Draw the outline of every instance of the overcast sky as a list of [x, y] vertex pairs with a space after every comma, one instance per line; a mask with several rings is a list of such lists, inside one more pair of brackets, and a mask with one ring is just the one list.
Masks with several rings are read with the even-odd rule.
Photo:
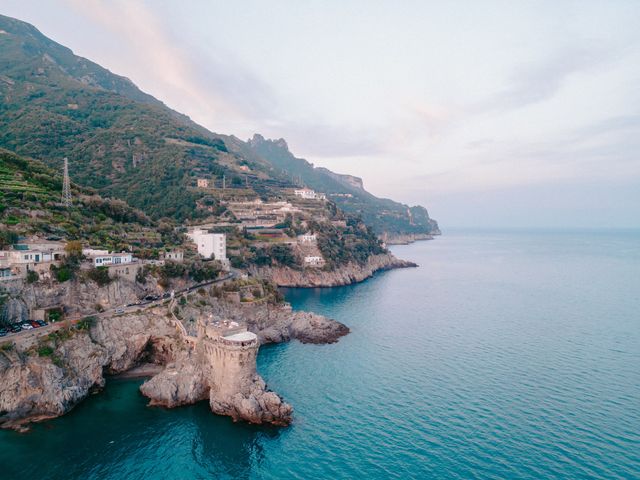
[[31, 22], [46, 35], [116, 73], [127, 76], [143, 89], [212, 130], [246, 139], [256, 132], [270, 138], [286, 138], [293, 153], [318, 165], [362, 177], [370, 192], [408, 203], [425, 205], [442, 226], [567, 226], [640, 227], [640, 1], [362, 1], [271, 1], [0, 0], [0, 13]]

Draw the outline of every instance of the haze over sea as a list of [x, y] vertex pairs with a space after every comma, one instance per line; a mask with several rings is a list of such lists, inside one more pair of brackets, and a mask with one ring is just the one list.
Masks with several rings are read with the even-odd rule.
[[332, 289], [286, 290], [286, 296], [296, 309], [313, 310], [346, 323], [353, 332], [334, 345], [318, 346], [293, 343], [262, 347], [258, 367], [266, 382], [295, 407], [295, 424], [285, 429], [255, 427], [212, 415], [205, 404], [171, 410], [149, 408], [137, 389], [140, 381], [110, 381], [105, 391], [85, 401], [67, 416], [35, 426], [30, 433], [0, 432], [0, 478], [166, 479], [211, 478], [640, 478], [640, 232], [608, 232], [484, 232], [452, 231], [434, 241], [393, 248], [398, 257], [414, 260], [422, 267], [383, 273], [359, 285]]

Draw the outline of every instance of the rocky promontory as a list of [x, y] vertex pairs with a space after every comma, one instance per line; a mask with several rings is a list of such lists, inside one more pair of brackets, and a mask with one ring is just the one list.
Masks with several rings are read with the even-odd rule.
[[[221, 298], [199, 288], [198, 293], [188, 294], [176, 309], [188, 333], [186, 337], [180, 332], [166, 306], [157, 306], [116, 316], [106, 316], [72, 326], [65, 326], [48, 335], [22, 342], [5, 342], [0, 349], [0, 427], [22, 429], [27, 423], [63, 415], [93, 391], [102, 389], [108, 375], [118, 374], [149, 363], [158, 365], [161, 371], [141, 386], [142, 393], [150, 398], [150, 405], [172, 408], [208, 399], [212, 412], [249, 422], [285, 425], [291, 421], [293, 408], [275, 393], [268, 390], [264, 381], [255, 370], [255, 358], [259, 344], [297, 339], [306, 343], [332, 343], [350, 331], [340, 323], [312, 313], [294, 312], [285, 304], [262, 301], [242, 302]], [[236, 324], [243, 323], [256, 340], [247, 357], [235, 363], [243, 368], [236, 370], [204, 361], [204, 349], [190, 341], [197, 337], [194, 319], [215, 317]]]
[[105, 375], [126, 371], [142, 361], [163, 362], [170, 358], [176, 347], [175, 329], [161, 312], [155, 309], [140, 313], [114, 318], [97, 319], [93, 325], [86, 324], [86, 328], [63, 328], [41, 339], [37, 345], [24, 349], [19, 343], [13, 344], [5, 343], [0, 350], [0, 426], [7, 428], [17, 428], [26, 423], [59, 416], [70, 410], [93, 390], [102, 388], [105, 383]]
[[341, 286], [359, 282], [373, 276], [376, 272], [398, 268], [417, 267], [415, 263], [399, 259], [390, 253], [384, 253], [370, 256], [364, 264], [352, 262], [333, 270], [326, 270], [318, 268], [308, 268], [297, 270], [287, 267], [253, 267], [249, 269], [253, 275], [271, 280], [279, 286], [284, 287], [299, 287], [304, 288]]

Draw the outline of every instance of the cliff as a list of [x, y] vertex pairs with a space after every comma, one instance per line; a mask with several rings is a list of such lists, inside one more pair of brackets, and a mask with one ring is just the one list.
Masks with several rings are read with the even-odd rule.
[[406, 245], [418, 241], [427, 240], [431, 240], [434, 238], [432, 234], [385, 234], [380, 237], [387, 245]]
[[415, 263], [399, 259], [389, 253], [370, 256], [365, 264], [360, 264], [352, 262], [332, 271], [308, 268], [303, 270], [295, 270], [285, 267], [252, 267], [250, 270], [253, 275], [269, 279], [281, 287], [301, 287], [305, 288], [322, 287], [329, 287], [347, 285], [365, 280], [377, 272], [397, 268], [417, 267]]
[[38, 346], [24, 349], [19, 343], [12, 348], [3, 347], [0, 354], [0, 426], [7, 428], [19, 428], [26, 423], [59, 416], [67, 412], [94, 389], [104, 387], [106, 373], [117, 373], [130, 369], [141, 361], [162, 362], [170, 358], [176, 345], [175, 330], [166, 317], [155, 309], [146, 312], [122, 317], [98, 320], [89, 330], [63, 330], [42, 338]]
[[105, 309], [117, 307], [129, 303], [133, 303], [150, 293], [157, 293], [158, 289], [154, 278], [149, 276], [144, 287], [137, 283], [120, 278], [115, 279], [106, 285], [100, 286], [94, 282], [82, 279], [72, 280], [62, 283], [49, 280], [28, 284], [21, 282], [13, 282], [3, 285], [2, 291], [7, 295], [3, 305], [0, 305], [0, 318], [9, 323], [29, 320], [29, 313], [37, 309], [64, 306], [67, 314], [71, 316], [76, 316], [94, 313], [98, 305]]

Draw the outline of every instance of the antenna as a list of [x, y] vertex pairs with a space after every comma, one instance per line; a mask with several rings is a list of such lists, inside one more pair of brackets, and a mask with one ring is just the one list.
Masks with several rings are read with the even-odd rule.
[[64, 160], [63, 181], [62, 193], [62, 197], [61, 201], [65, 207], [71, 207], [71, 198], [70, 183], [68, 169], [68, 160], [65, 156]]

